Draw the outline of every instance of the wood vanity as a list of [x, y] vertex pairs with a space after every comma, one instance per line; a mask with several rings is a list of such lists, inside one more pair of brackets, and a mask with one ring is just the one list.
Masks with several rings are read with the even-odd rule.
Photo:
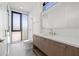
[[48, 56], [79, 56], [79, 48], [66, 44], [58, 42], [58, 41], [47, 39], [49, 38], [42, 37], [37, 35], [33, 35], [33, 51], [37, 54], [35, 55]]

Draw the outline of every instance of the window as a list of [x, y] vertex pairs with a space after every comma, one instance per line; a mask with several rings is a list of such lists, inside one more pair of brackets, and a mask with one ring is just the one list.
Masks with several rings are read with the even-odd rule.
[[21, 13], [16, 12], [12, 11], [12, 30], [16, 31], [20, 31], [21, 29]]
[[44, 2], [43, 5], [43, 11], [49, 10], [48, 9], [56, 4], [56, 2]]

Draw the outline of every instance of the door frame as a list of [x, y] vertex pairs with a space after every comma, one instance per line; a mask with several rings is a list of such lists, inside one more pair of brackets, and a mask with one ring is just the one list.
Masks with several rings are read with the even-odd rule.
[[[11, 11], [11, 32], [16, 32], [21, 31], [21, 42], [22, 40], [22, 13], [14, 11]], [[20, 30], [13, 30], [13, 13], [20, 14]], [[12, 42], [12, 39], [11, 40]]]

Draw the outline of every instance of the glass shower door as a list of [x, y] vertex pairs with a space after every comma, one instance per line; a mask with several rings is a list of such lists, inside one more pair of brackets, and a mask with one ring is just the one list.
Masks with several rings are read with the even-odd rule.
[[24, 14], [22, 14], [22, 40], [27, 40], [28, 38], [28, 16]]

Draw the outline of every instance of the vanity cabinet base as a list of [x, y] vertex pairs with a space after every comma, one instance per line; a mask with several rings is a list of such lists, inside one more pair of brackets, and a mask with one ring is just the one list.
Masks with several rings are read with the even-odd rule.
[[62, 43], [52, 40], [51, 40], [47, 38], [42, 37], [35, 35], [33, 35], [33, 50], [36, 54], [36, 55], [49, 56], [79, 56], [79, 48], [66, 44]]
[[44, 53], [38, 48], [33, 44], [33, 52], [38, 56], [48, 56]]

